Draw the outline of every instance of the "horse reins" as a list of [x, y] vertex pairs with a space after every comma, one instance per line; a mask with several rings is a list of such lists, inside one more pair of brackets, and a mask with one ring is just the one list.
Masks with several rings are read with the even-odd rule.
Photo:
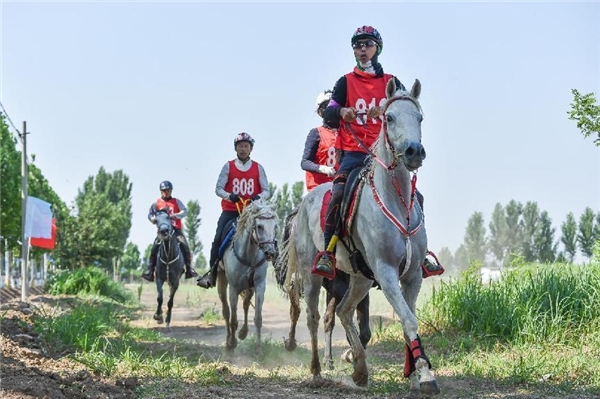
[[[393, 185], [403, 205], [407, 212], [406, 222], [406, 226], [398, 219], [384, 203], [375, 186], [374, 179], [374, 167], [371, 168], [367, 176], [374, 199], [384, 215], [392, 224], [394, 224], [405, 237], [407, 242], [407, 265], [410, 261], [411, 255], [411, 247], [409, 238], [413, 236], [420, 230], [423, 225], [423, 217], [416, 227], [410, 230], [410, 214], [414, 206], [414, 199], [416, 192], [417, 175], [414, 171], [411, 181], [410, 201], [408, 206], [397, 182], [395, 178], [395, 170], [398, 165], [398, 160], [402, 157], [403, 153], [397, 153], [396, 149], [391, 140], [388, 133], [387, 119], [384, 117], [382, 122], [384, 133], [385, 143], [390, 149], [392, 157], [392, 163], [388, 166], [368, 148], [359, 138], [349, 122], [345, 122], [347, 130], [350, 132], [356, 141], [371, 157], [375, 161], [381, 165], [390, 177]], [[405, 96], [394, 96], [387, 101], [384, 107], [382, 115], [384, 115], [391, 103], [400, 100], [407, 100], [413, 102], [420, 110], [420, 106], [411, 97]], [[405, 272], [409, 269], [405, 268]]]

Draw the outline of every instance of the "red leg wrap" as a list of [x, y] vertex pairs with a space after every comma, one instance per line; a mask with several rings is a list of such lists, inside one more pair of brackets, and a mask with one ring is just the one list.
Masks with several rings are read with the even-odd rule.
[[412, 354], [411, 350], [407, 344], [405, 344], [405, 362], [404, 373], [404, 377], [407, 378], [416, 370], [415, 365], [415, 360]]
[[417, 334], [417, 338], [411, 342], [410, 346], [411, 350], [411, 354], [413, 359], [413, 367], [415, 367], [414, 365], [417, 359], [422, 358], [427, 362], [429, 368], [431, 369], [431, 363], [425, 353], [422, 347], [421, 341], [419, 336]]

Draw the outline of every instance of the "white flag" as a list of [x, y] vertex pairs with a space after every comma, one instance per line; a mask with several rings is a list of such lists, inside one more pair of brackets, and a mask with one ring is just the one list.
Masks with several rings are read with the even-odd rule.
[[25, 226], [25, 237], [50, 239], [52, 236], [52, 219], [53, 215], [52, 213], [51, 204], [38, 198], [29, 196], [27, 199], [27, 204]]

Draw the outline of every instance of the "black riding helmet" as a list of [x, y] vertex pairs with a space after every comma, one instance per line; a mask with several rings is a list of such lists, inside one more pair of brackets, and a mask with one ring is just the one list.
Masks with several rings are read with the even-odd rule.
[[161, 182], [159, 187], [160, 189], [160, 191], [168, 190], [172, 190], [173, 188], [172, 182], [164, 180], [166, 181]]

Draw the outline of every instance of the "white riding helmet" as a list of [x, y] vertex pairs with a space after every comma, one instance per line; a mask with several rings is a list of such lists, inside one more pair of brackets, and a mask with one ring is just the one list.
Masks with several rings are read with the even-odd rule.
[[316, 110], [318, 111], [321, 105], [325, 102], [327, 102], [331, 100], [332, 95], [332, 91], [331, 90], [327, 90], [320, 93], [319, 94], [316, 101]]

